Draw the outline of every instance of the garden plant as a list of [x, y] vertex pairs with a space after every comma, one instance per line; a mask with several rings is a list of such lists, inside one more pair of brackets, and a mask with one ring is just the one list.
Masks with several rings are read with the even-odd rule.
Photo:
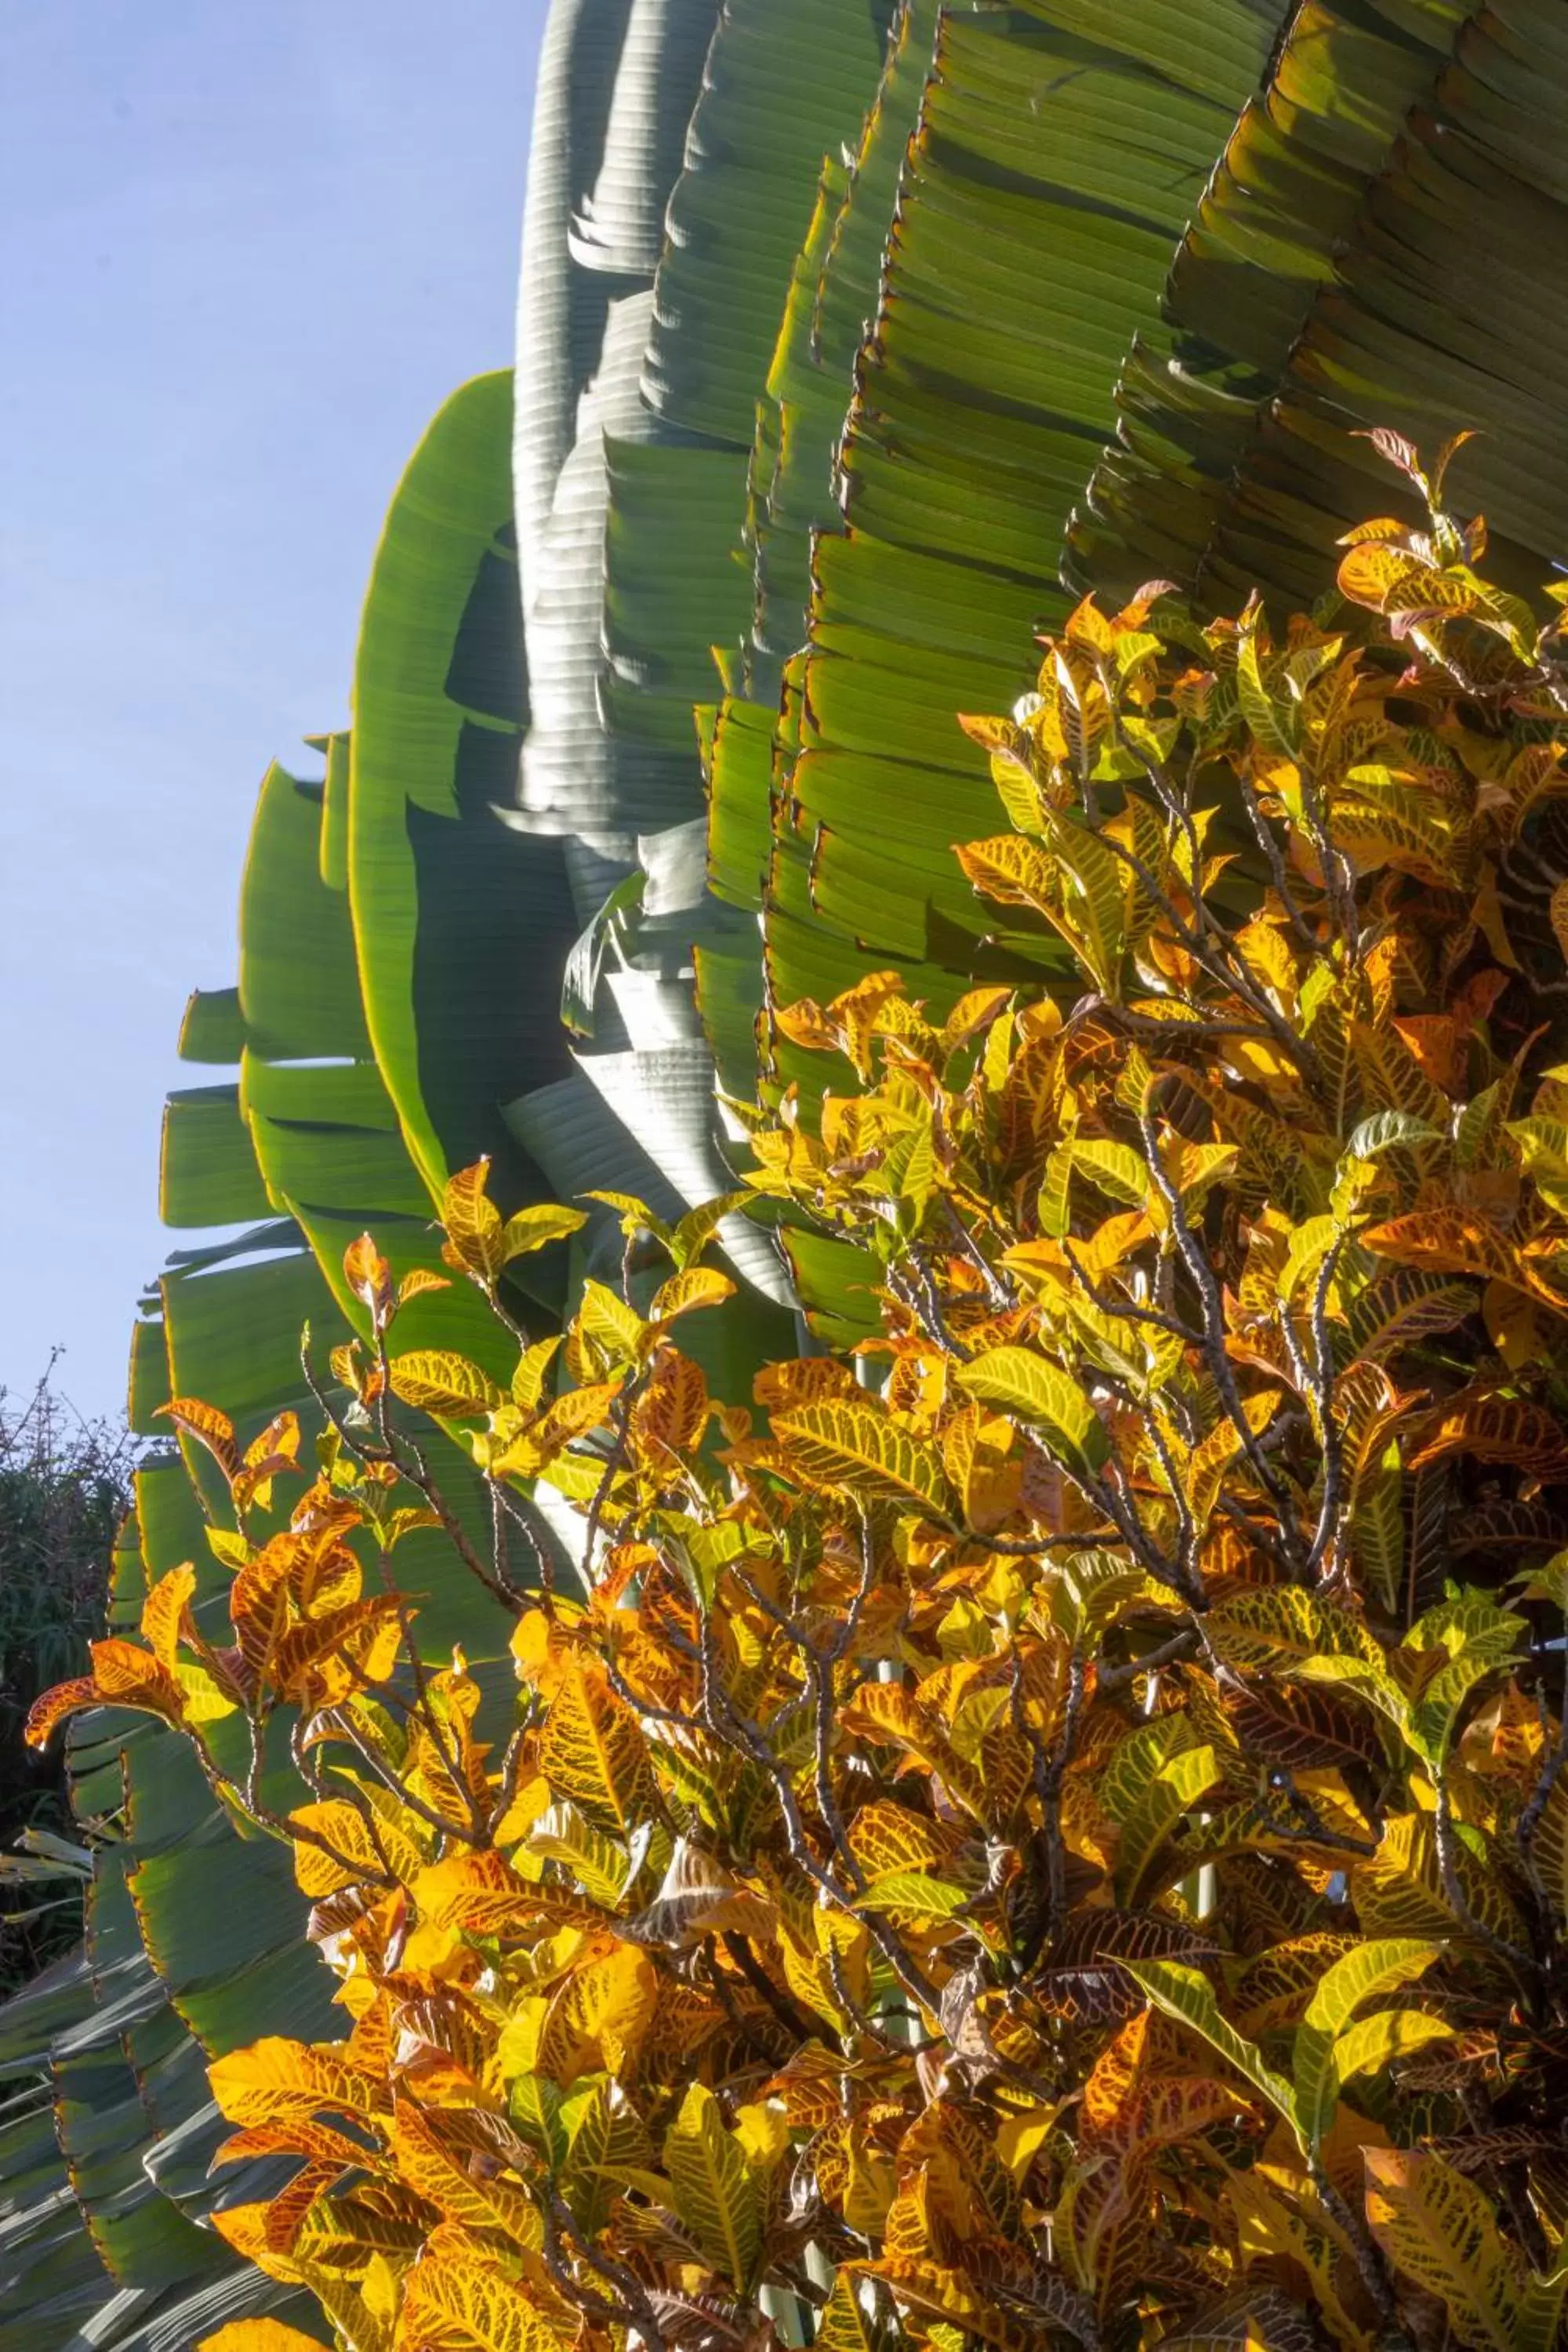
[[[963, 721], [989, 751], [1003, 829], [956, 852], [979, 894], [1066, 942], [1069, 986], [977, 985], [934, 1022], [894, 971], [763, 1014], [763, 1103], [748, 1108], [751, 1213], [854, 1248], [871, 1312], [858, 1341], [767, 1364], [741, 1399], [714, 1391], [688, 1339], [734, 1298], [716, 1245], [734, 1194], [670, 1223], [620, 1194], [616, 1276], [587, 1279], [563, 1338], [530, 1333], [510, 1271], [583, 1222], [589, 1202], [499, 1211], [481, 1160], [446, 1187], [444, 1270], [397, 1278], [368, 1234], [344, 1257], [371, 1335], [305, 1367], [325, 1421], [312, 1449], [287, 1413], [242, 1451], [216, 1405], [176, 1397], [165, 1412], [214, 1461], [235, 1507], [209, 1541], [229, 1580], [226, 1639], [197, 1624], [194, 1565], [153, 1583], [140, 1619], [35, 1710], [34, 1738], [84, 1706], [143, 1707], [178, 1727], [245, 1832], [287, 1843], [350, 2030], [326, 2044], [271, 2035], [212, 2068], [230, 2136], [216, 2161], [288, 2158], [276, 2193], [219, 2211], [217, 2229], [266, 2273], [310, 2290], [349, 2352], [907, 2346], [1552, 2347], [1563, 2327], [1568, 2221], [1568, 1714], [1563, 1702], [1568, 1265], [1567, 923], [1550, 845], [1567, 795], [1568, 641], [1484, 572], [1485, 523], [1456, 520], [1407, 443], [1379, 443], [1430, 510], [1355, 529], [1314, 618], [1195, 620], [1165, 584], [1072, 611], [1013, 713]], [[432, 1527], [511, 1620], [512, 1698], [423, 1648], [399, 1547]], [[442, 1281], [477, 1291], [509, 1338], [509, 1377], [400, 1338], [411, 1304]], [[491, 1505], [476, 1537], [432, 1475], [434, 1423], [459, 1438]], [[581, 1582], [560, 1578], [529, 1497], [542, 1476], [584, 1522]], [[283, 2352], [287, 2325], [246, 2318], [210, 2337], [213, 2352]], [[284, 1742], [309, 1798], [280, 1810], [268, 1791]]]

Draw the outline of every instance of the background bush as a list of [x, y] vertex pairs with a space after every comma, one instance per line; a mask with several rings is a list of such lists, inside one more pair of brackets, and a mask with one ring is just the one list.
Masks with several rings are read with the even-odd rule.
[[[52, 1364], [29, 1395], [19, 1400], [0, 1390], [0, 1852], [4, 1872], [23, 1836], [75, 1839], [60, 1758], [45, 1762], [28, 1754], [21, 1736], [27, 1710], [39, 1692], [86, 1665], [89, 1640], [102, 1632], [114, 1533], [127, 1508], [138, 1443], [122, 1426], [82, 1418], [55, 1385]], [[70, 1877], [41, 1879], [29, 1869], [16, 1878], [0, 1877], [0, 1991], [15, 1989], [75, 1941], [81, 1932], [81, 1899]]]

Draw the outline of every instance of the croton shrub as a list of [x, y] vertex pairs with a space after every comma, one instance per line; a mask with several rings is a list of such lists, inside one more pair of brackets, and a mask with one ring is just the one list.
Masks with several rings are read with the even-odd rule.
[[[564, 1337], [537, 1339], [510, 1318], [506, 1265], [583, 1221], [576, 1205], [501, 1220], [476, 1168], [448, 1188], [447, 1259], [510, 1320], [518, 1362], [507, 1393], [464, 1359], [398, 1348], [399, 1295], [368, 1236], [346, 1262], [370, 1337], [319, 1370], [325, 1430], [310, 1459], [287, 1419], [242, 1457], [215, 1405], [170, 1408], [224, 1468], [237, 1526], [211, 1538], [234, 1580], [227, 1647], [198, 1632], [189, 1569], [156, 1584], [142, 1623], [36, 1711], [37, 1741], [73, 1706], [142, 1706], [184, 1726], [219, 1795], [256, 1832], [289, 1840], [346, 2020], [331, 2046], [270, 2040], [214, 2065], [229, 2160], [268, 2152], [297, 2160], [281, 2193], [216, 2218], [263, 2270], [309, 2287], [347, 2352], [710, 2352], [890, 2347], [1552, 2346], [1568, 2289], [1568, 1741], [1563, 1632], [1568, 1589], [1568, 661], [1559, 621], [1485, 580], [1482, 525], [1455, 522], [1405, 444], [1382, 437], [1430, 511], [1359, 530], [1313, 618], [1195, 620], [1157, 584], [1116, 614], [1086, 601], [1046, 647], [1037, 691], [1008, 716], [963, 722], [989, 749], [1005, 827], [956, 853], [1029, 972], [1070, 953], [1073, 980], [979, 985], [937, 1018], [892, 972], [764, 1015], [771, 1089], [750, 1124], [749, 1213], [852, 1244], [864, 1275], [867, 1337], [763, 1370], [747, 1397], [714, 1394], [689, 1336], [726, 1312], [721, 1201], [671, 1228], [622, 1198], [623, 1278], [589, 1282]], [[515, 1701], [492, 1721], [465, 1658], [426, 1656], [396, 1545], [434, 1519], [514, 1619]], [[416, 1433], [422, 1412], [464, 1433], [495, 1508], [479, 1535], [437, 1491]], [[531, 1496], [542, 1476], [582, 1515], [582, 1584], [552, 1574]], [[294, 2331], [250, 2319], [210, 2339], [223, 2352], [277, 2352]], [[281, 1811], [266, 1801], [282, 1742], [311, 1794]]]

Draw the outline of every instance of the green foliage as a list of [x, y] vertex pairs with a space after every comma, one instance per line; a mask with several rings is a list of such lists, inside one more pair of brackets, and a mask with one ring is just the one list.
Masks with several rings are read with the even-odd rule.
[[86, 1668], [89, 1640], [103, 1632], [111, 1557], [119, 1527], [129, 1507], [137, 1442], [121, 1429], [81, 1421], [57, 1389], [51, 1368], [22, 1404], [0, 1394], [0, 1990], [11, 1990], [75, 1944], [81, 1933], [81, 1880], [90, 1858], [78, 1841], [62, 1770], [42, 1770], [25, 1748], [21, 1732], [29, 1708], [44, 1689]]

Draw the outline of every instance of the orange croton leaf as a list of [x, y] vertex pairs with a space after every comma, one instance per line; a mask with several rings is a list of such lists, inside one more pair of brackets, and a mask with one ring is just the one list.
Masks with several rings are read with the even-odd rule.
[[216, 1459], [226, 1478], [232, 1480], [239, 1465], [233, 1423], [225, 1412], [198, 1400], [175, 1398], [155, 1409], [158, 1414], [172, 1419], [178, 1429], [201, 1444]]

